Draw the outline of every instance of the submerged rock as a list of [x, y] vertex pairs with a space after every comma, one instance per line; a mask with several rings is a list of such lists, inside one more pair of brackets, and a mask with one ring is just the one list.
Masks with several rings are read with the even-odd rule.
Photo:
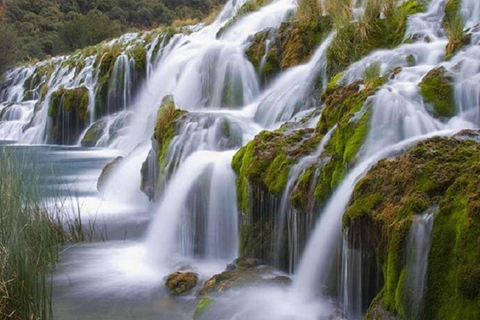
[[179, 272], [175, 272], [167, 277], [165, 284], [171, 294], [175, 296], [188, 294], [197, 285], [198, 279], [198, 274], [191, 272], [184, 272], [186, 273]]

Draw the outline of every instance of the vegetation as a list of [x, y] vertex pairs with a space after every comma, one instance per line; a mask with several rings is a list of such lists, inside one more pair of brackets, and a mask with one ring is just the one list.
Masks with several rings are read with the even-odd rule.
[[203, 19], [224, 3], [218, 0], [196, 0], [192, 1], [178, 0], [89, 0], [41, 0], [8, 0], [0, 2], [0, 41], [2, 53], [9, 52], [3, 49], [19, 45], [15, 55], [4, 55], [0, 60], [0, 72], [14, 63], [34, 59], [44, 59], [49, 56], [57, 55], [98, 43], [106, 39], [116, 37], [125, 32], [133, 30], [154, 28], [161, 25], [168, 26], [176, 19], [184, 20], [189, 19]]
[[[370, 120], [370, 112], [369, 105], [364, 105], [368, 97], [373, 95], [386, 80], [378, 77], [375, 80], [372, 75], [368, 78], [368, 82], [363, 90], [361, 90], [362, 82], [357, 82], [347, 86], [336, 83], [337, 78], [333, 78], [324, 94], [325, 107], [318, 125], [317, 130], [325, 133], [337, 123], [337, 127], [325, 149], [326, 157], [330, 159], [321, 169], [319, 180], [316, 186], [315, 195], [319, 201], [325, 201], [334, 189], [343, 179], [348, 170], [355, 162], [356, 156], [368, 133]], [[371, 71], [366, 72], [378, 76], [378, 69], [374, 66]]]
[[46, 273], [48, 269], [58, 258], [58, 246], [68, 239], [59, 220], [47, 213], [47, 204], [42, 200], [42, 196], [39, 192], [37, 179], [28, 174], [6, 154], [4, 150], [0, 150], [0, 307], [0, 318], [17, 320], [32, 319], [48, 319], [50, 315], [50, 310], [51, 297]]
[[11, 26], [4, 23], [0, 23], [0, 52], [2, 53], [0, 56], [0, 74], [3, 75], [7, 68], [13, 64], [16, 61], [18, 52], [18, 41], [19, 41], [16, 30]]
[[168, 96], [163, 99], [161, 106], [159, 108], [157, 118], [155, 125], [154, 138], [159, 146], [158, 162], [163, 171], [165, 164], [165, 160], [171, 140], [177, 135], [177, 127], [179, 118], [187, 112], [183, 110], [177, 109], [174, 101], [172, 96]]
[[337, 33], [333, 42], [329, 48], [327, 54], [329, 73], [332, 76], [342, 71], [351, 64], [375, 49], [386, 48], [394, 48], [404, 41], [407, 23], [407, 17], [412, 14], [424, 11], [426, 7], [424, 3], [414, 0], [409, 0], [404, 2], [399, 6], [396, 5], [397, 1], [385, 0], [367, 0], [364, 12], [357, 22], [351, 23], [353, 16], [350, 5], [348, 5], [349, 1], [343, 1], [331, 0], [327, 4], [332, 17], [333, 25]]
[[406, 305], [408, 297], [404, 284], [406, 269], [407, 236], [414, 216], [424, 213], [428, 208], [438, 206], [439, 210], [434, 219], [432, 245], [428, 259], [428, 265], [424, 313], [420, 318], [429, 319], [477, 319], [480, 315], [480, 268], [480, 255], [478, 249], [478, 240], [480, 236], [479, 202], [480, 192], [478, 181], [480, 148], [476, 141], [477, 133], [465, 132], [454, 138], [434, 138], [421, 143], [406, 154], [392, 161], [385, 160], [380, 162], [356, 185], [352, 201], [344, 217], [344, 225], [361, 239], [355, 243], [374, 256], [383, 274], [384, 287], [375, 301], [373, 309], [378, 310], [379, 306], [393, 314], [397, 314], [403, 318], [408, 318]]
[[471, 39], [471, 34], [465, 34], [463, 29], [464, 23], [463, 18], [460, 11], [461, 2], [458, 0], [450, 0], [445, 7], [445, 15], [443, 23], [449, 39], [446, 49], [446, 59], [448, 59], [454, 55], [465, 45], [469, 44]]

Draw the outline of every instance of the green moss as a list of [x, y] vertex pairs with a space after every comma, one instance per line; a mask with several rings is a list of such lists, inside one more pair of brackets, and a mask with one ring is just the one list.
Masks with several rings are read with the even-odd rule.
[[146, 59], [147, 57], [147, 53], [144, 46], [145, 45], [139, 44], [132, 49], [131, 53], [135, 62], [135, 69], [138, 75], [144, 75], [146, 71], [146, 67], [147, 63]]
[[425, 101], [432, 104], [433, 108], [433, 114], [438, 117], [451, 117], [456, 114], [456, 110], [454, 93], [453, 82], [451, 78], [447, 74], [445, 67], [441, 67], [432, 70], [425, 76], [419, 85], [421, 94]]
[[277, 194], [281, 194], [286, 186], [292, 162], [284, 153], [279, 153], [268, 168], [265, 174], [264, 180], [265, 184], [268, 189], [270, 193]]
[[299, 179], [295, 187], [292, 191], [290, 195], [290, 201], [293, 206], [301, 210], [306, 211], [313, 206], [312, 199], [309, 199], [311, 191], [311, 187], [312, 181], [315, 175], [314, 168], [309, 168], [305, 170], [305, 171]]
[[178, 121], [182, 115], [186, 114], [186, 111], [176, 108], [175, 103], [172, 96], [166, 96], [162, 101], [161, 105], [159, 108], [155, 125], [154, 132], [154, 138], [157, 142], [159, 147], [159, 152], [157, 156], [158, 161], [160, 165], [160, 170], [163, 171], [165, 164], [165, 160], [171, 140], [177, 135], [178, 125]]
[[453, 22], [458, 15], [460, 14], [461, 4], [461, 0], [450, 0], [446, 3], [445, 7], [444, 26]]
[[75, 111], [79, 119], [84, 120], [88, 119], [88, 108], [89, 104], [88, 89], [85, 87], [79, 87], [81, 88], [69, 89], [61, 88], [57, 91], [52, 94], [49, 112], [49, 116], [52, 117], [58, 116], [59, 112], [64, 113], [69, 113]]
[[90, 126], [90, 127], [85, 134], [80, 144], [84, 147], [95, 147], [97, 143], [101, 138], [105, 129], [105, 120], [99, 120]]
[[370, 121], [370, 112], [368, 108], [365, 104], [369, 96], [373, 95], [385, 81], [382, 77], [372, 81], [370, 85], [362, 90], [360, 90], [361, 82], [354, 83], [348, 86], [342, 86], [337, 84], [339, 77], [331, 81], [323, 95], [325, 106], [320, 120], [317, 127], [317, 131], [325, 133], [331, 129], [334, 125], [338, 125], [336, 129], [325, 148], [325, 164], [321, 167], [321, 171], [315, 191], [316, 198], [321, 202], [325, 201], [329, 196], [334, 188], [342, 181], [348, 170], [355, 161], [357, 155], [368, 133]]
[[378, 311], [380, 300], [382, 308], [392, 314], [407, 317], [405, 279], [408, 272], [406, 259], [407, 239], [413, 217], [424, 212], [428, 207], [439, 206], [439, 211], [435, 217], [427, 274], [427, 280], [425, 298], [424, 319], [477, 319], [480, 314], [480, 249], [480, 185], [478, 181], [480, 170], [480, 145], [472, 140], [464, 140], [470, 133], [462, 134], [462, 139], [450, 138], [434, 138], [421, 143], [405, 154], [392, 161], [384, 160], [380, 162], [356, 185], [352, 199], [344, 217], [344, 226], [369, 236], [361, 238], [363, 250], [375, 255], [378, 265], [383, 271], [384, 288], [377, 297], [376, 304], [371, 307]]
[[214, 304], [215, 300], [214, 300], [210, 298], [201, 298], [198, 303], [195, 311], [193, 317], [194, 320], [198, 320], [201, 319], [206, 310]]

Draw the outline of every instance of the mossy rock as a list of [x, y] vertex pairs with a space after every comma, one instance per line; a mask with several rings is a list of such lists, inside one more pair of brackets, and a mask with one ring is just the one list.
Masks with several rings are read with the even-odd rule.
[[258, 259], [239, 258], [232, 264], [227, 267], [227, 270], [219, 274], [213, 276], [208, 280], [205, 283], [199, 294], [200, 298], [211, 298], [217, 296], [230, 290], [245, 287], [253, 287], [263, 285], [274, 285], [287, 286], [291, 284], [291, 278], [284, 276], [280, 276], [274, 273], [273, 269], [264, 265], [262, 261]]
[[83, 137], [81, 143], [82, 147], [86, 147], [91, 148], [96, 146], [98, 142], [102, 137], [105, 130], [106, 123], [106, 119], [101, 119], [92, 124]]
[[165, 160], [171, 140], [178, 134], [180, 119], [188, 112], [176, 108], [175, 102], [172, 96], [165, 96], [158, 110], [157, 118], [155, 123], [153, 139], [158, 143], [159, 153], [157, 158], [160, 165], [163, 168], [165, 164]]
[[338, 78], [334, 76], [323, 95], [323, 99], [326, 103], [316, 130], [325, 134], [336, 125], [337, 126], [325, 148], [321, 170], [315, 190], [315, 194], [317, 201], [322, 202], [326, 201], [334, 189], [343, 179], [348, 170], [355, 162], [358, 153], [362, 145], [368, 134], [370, 122], [370, 106], [366, 104], [368, 98], [376, 93], [376, 91], [386, 82], [385, 78], [379, 78], [371, 83], [367, 87], [363, 87], [363, 82], [359, 81], [345, 86], [338, 83]]
[[177, 296], [181, 295], [185, 295], [189, 293], [196, 287], [198, 280], [198, 274], [191, 272], [184, 272], [186, 273], [179, 272], [175, 272], [167, 277], [165, 284], [171, 295]]
[[344, 226], [350, 230], [349, 234], [358, 234], [358, 239], [348, 239], [351, 245], [361, 246], [363, 251], [374, 256], [383, 275], [383, 279], [371, 280], [384, 282], [383, 288], [367, 314], [374, 314], [375, 310], [387, 310], [390, 314], [404, 318], [407, 312], [404, 290], [404, 275], [408, 271], [406, 258], [407, 240], [411, 224], [415, 216], [432, 207], [439, 207], [434, 219], [432, 238], [432, 244], [429, 253], [423, 319], [478, 319], [480, 315], [480, 228], [480, 186], [478, 179], [480, 172], [480, 146], [478, 142], [478, 133], [466, 132], [451, 138], [434, 138], [420, 143], [405, 154], [393, 160], [383, 160], [373, 167], [369, 172], [355, 187], [351, 202], [344, 216]]
[[444, 67], [440, 67], [430, 71], [423, 79], [419, 85], [421, 94], [425, 101], [429, 103], [433, 106], [433, 114], [437, 117], [453, 117], [456, 113], [453, 80]]
[[[262, 83], [266, 83], [281, 71], [300, 64], [308, 62], [318, 45], [324, 40], [331, 29], [331, 22], [329, 17], [323, 17], [315, 23], [302, 23], [298, 21], [290, 22], [284, 22], [278, 30], [272, 29], [268, 29], [255, 34], [251, 43], [246, 52], [247, 57], [261, 75]], [[263, 70], [260, 70], [260, 64], [263, 56], [265, 58]], [[267, 49], [266, 41], [270, 42]]]

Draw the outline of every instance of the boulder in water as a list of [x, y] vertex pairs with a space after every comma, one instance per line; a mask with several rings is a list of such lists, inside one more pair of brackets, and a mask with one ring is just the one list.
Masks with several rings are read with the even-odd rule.
[[121, 157], [117, 157], [103, 168], [102, 172], [99, 177], [97, 183], [97, 191], [102, 192], [106, 182], [108, 178], [113, 171], [115, 167], [119, 165], [123, 160], [125, 158]]
[[198, 280], [198, 274], [191, 272], [184, 272], [186, 273], [179, 272], [175, 272], [167, 277], [165, 284], [171, 294], [175, 296], [188, 294], [197, 284]]

